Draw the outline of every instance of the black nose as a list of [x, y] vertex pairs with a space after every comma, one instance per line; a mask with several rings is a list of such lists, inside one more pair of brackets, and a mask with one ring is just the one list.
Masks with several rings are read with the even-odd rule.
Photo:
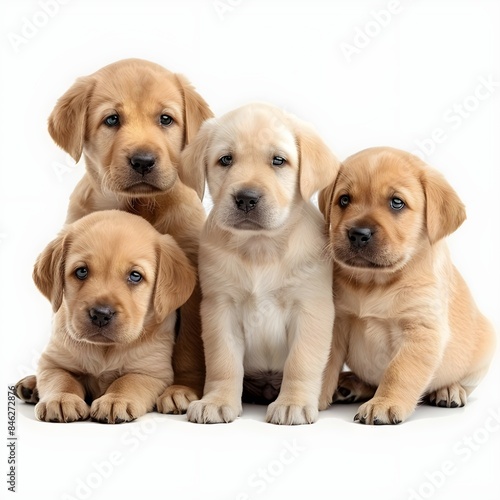
[[260, 194], [256, 191], [252, 190], [242, 190], [237, 193], [234, 197], [237, 208], [246, 212], [253, 210], [256, 206], [260, 198]]
[[89, 315], [91, 320], [93, 324], [99, 327], [106, 326], [112, 319], [115, 313], [110, 307], [104, 306], [100, 306], [98, 307], [94, 307], [89, 310]]
[[352, 246], [359, 248], [366, 246], [369, 242], [372, 236], [372, 231], [368, 228], [364, 228], [354, 227], [348, 230], [348, 236]]
[[133, 169], [134, 170], [143, 176], [151, 172], [155, 165], [156, 159], [154, 155], [147, 153], [137, 153], [130, 158], [130, 163]]

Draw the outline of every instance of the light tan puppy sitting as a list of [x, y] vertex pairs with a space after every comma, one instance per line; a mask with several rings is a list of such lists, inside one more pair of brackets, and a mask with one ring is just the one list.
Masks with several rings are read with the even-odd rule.
[[276, 386], [280, 392], [277, 398], [268, 408], [266, 421], [278, 424], [302, 424], [314, 422], [317, 418], [322, 375], [327, 360], [333, 326], [332, 265], [323, 255], [326, 240], [321, 213], [308, 201], [313, 193], [333, 181], [338, 169], [338, 162], [313, 129], [295, 118], [271, 106], [260, 104], [252, 104], [206, 122], [193, 143], [187, 147], [182, 158], [183, 179], [203, 196], [206, 177], [214, 205], [203, 230], [200, 242], [199, 271], [203, 297], [201, 311], [207, 375], [203, 399], [190, 403], [187, 416], [190, 421], [201, 423], [230, 422], [240, 415], [244, 375], [247, 388], [253, 396], [274, 399]]
[[91, 417], [99, 422], [116, 423], [133, 420], [153, 409], [157, 398], [174, 379], [171, 361], [177, 309], [188, 299], [195, 285], [196, 276], [187, 258], [171, 236], [160, 234], [142, 217], [114, 210], [95, 212], [66, 227], [56, 239], [50, 243], [37, 260], [33, 276], [37, 287], [51, 301], [55, 314], [52, 337], [39, 362], [37, 381], [40, 400], [35, 408], [37, 419], [54, 422], [70, 422]]
[[349, 157], [342, 166], [335, 182], [320, 193], [319, 202], [330, 230], [330, 246], [334, 261], [334, 289], [336, 316], [331, 359], [327, 368], [320, 406], [324, 408], [328, 405], [336, 388], [340, 370], [345, 362], [364, 383], [377, 387], [374, 397], [360, 407], [355, 420], [367, 424], [392, 424], [402, 422], [411, 415], [420, 399], [426, 395], [430, 402], [439, 406], [458, 407], [466, 404], [467, 396], [477, 385], [486, 373], [494, 350], [495, 336], [491, 325], [478, 310], [463, 279], [451, 262], [444, 238], [458, 228], [465, 219], [464, 207], [457, 195], [442, 175], [411, 154], [391, 148], [372, 148]]

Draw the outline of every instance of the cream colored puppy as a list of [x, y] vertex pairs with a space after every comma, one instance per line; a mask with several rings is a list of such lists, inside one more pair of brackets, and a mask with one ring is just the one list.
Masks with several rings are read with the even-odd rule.
[[[442, 175], [411, 154], [391, 148], [372, 148], [353, 155], [345, 161], [335, 182], [320, 193], [319, 202], [330, 230], [330, 246], [334, 261], [334, 289], [336, 316], [331, 359], [326, 372], [320, 408], [327, 407], [336, 388], [340, 370], [345, 362], [364, 383], [377, 388], [373, 397], [359, 408], [355, 420], [367, 424], [394, 424], [404, 421], [411, 415], [420, 399], [425, 397], [436, 406], [459, 407], [466, 404], [467, 396], [477, 385], [486, 373], [494, 351], [495, 335], [491, 325], [478, 309], [462, 277], [452, 263], [444, 238], [456, 230], [465, 219], [464, 206], [453, 189]], [[344, 383], [350, 381], [359, 386], [357, 379], [344, 376]], [[368, 395], [370, 388], [365, 386], [362, 390]]]
[[278, 424], [304, 424], [314, 422], [317, 418], [322, 376], [328, 356], [334, 316], [332, 293], [332, 268], [329, 259], [322, 257], [326, 241], [321, 213], [308, 201], [313, 193], [333, 181], [338, 169], [338, 162], [313, 129], [291, 116], [269, 105], [251, 104], [233, 111], [220, 118], [207, 121], [182, 157], [182, 178], [203, 197], [206, 176], [214, 205], [200, 238], [199, 271], [202, 294], [201, 315], [207, 374], [203, 399], [190, 403], [187, 416], [190, 421], [201, 423], [231, 422], [240, 414], [244, 375], [252, 392], [261, 387], [266, 397], [266, 379], [272, 384], [283, 377], [278, 397], [268, 408], [266, 421]]
[[160, 394], [173, 383], [174, 375], [171, 361], [175, 335], [176, 311], [190, 296], [195, 285], [196, 275], [188, 259], [171, 236], [160, 234], [143, 218], [120, 210], [94, 212], [65, 227], [59, 236], [47, 246], [38, 259], [33, 274], [36, 285], [51, 302], [55, 313], [52, 337], [40, 360], [36, 377], [40, 400], [34, 410], [39, 421], [68, 422], [89, 418], [106, 423], [118, 423], [135, 419], [153, 409]]

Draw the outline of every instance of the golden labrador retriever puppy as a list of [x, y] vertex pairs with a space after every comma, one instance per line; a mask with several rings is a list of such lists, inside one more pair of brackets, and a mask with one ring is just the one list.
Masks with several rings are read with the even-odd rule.
[[283, 378], [277, 399], [268, 408], [266, 421], [278, 424], [304, 424], [314, 422], [317, 418], [322, 375], [327, 360], [333, 326], [332, 265], [323, 255], [327, 240], [321, 215], [309, 200], [313, 193], [333, 181], [338, 168], [338, 162], [314, 130], [295, 118], [269, 105], [251, 104], [205, 123], [194, 141], [183, 153], [182, 165], [184, 178], [202, 197], [206, 178], [214, 204], [203, 230], [200, 242], [199, 273], [203, 297], [201, 311], [207, 374], [203, 399], [190, 403], [187, 416], [190, 421], [201, 423], [232, 422], [241, 412], [244, 375], [249, 383], [249, 392], [262, 390], [262, 397], [271, 397]]
[[[92, 212], [108, 209], [118, 209], [140, 215], [151, 223], [161, 234], [171, 234], [196, 267], [199, 237], [205, 218], [204, 208], [194, 192], [178, 179], [178, 166], [182, 149], [191, 141], [204, 120], [213, 116], [207, 104], [182, 75], [175, 74], [154, 63], [137, 59], [128, 59], [113, 63], [88, 76], [80, 78], [59, 100], [49, 118], [49, 132], [56, 143], [78, 161], [83, 154], [87, 171], [71, 195], [66, 222], [70, 223]], [[182, 308], [180, 330], [174, 351], [175, 385], [169, 388], [157, 404], [161, 412], [178, 413], [185, 411], [189, 402], [200, 397], [204, 379], [203, 347], [201, 342], [199, 310], [200, 295], [198, 285], [191, 298]], [[18, 384], [18, 393], [22, 399], [36, 403], [35, 377], [29, 377]]]
[[105, 423], [118, 423], [135, 419], [154, 408], [157, 398], [173, 380], [171, 361], [177, 308], [188, 299], [195, 285], [196, 274], [190, 262], [171, 236], [160, 234], [143, 218], [117, 210], [93, 213], [66, 227], [55, 240], [50, 243], [38, 258], [33, 275], [37, 287], [51, 301], [55, 314], [52, 337], [40, 360], [37, 375], [37, 384], [40, 400], [34, 410], [39, 421], [70, 422], [90, 418]]
[[319, 407], [326, 408], [331, 401], [344, 361], [365, 384], [377, 387], [374, 396], [359, 408], [355, 420], [365, 424], [394, 424], [407, 420], [422, 397], [438, 406], [459, 407], [466, 404], [467, 397], [485, 375], [494, 351], [495, 335], [492, 326], [478, 310], [463, 279], [452, 263], [444, 238], [458, 228], [465, 219], [464, 206], [453, 189], [442, 175], [411, 154], [391, 148], [371, 148], [355, 154], [345, 161], [335, 182], [320, 193], [319, 203], [330, 231], [330, 247], [334, 262], [334, 292], [336, 315], [332, 348]]

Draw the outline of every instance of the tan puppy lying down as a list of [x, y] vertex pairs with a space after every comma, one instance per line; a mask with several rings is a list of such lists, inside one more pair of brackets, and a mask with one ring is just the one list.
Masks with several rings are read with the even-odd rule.
[[244, 374], [252, 392], [262, 387], [266, 399], [267, 379], [273, 385], [283, 377], [278, 397], [268, 408], [266, 421], [278, 424], [302, 424], [314, 422], [317, 418], [322, 374], [327, 360], [333, 326], [332, 265], [323, 255], [326, 242], [321, 214], [308, 200], [313, 193], [333, 181], [338, 168], [338, 162], [318, 136], [309, 126], [271, 106], [260, 104], [252, 104], [206, 122], [193, 143], [185, 149], [182, 160], [183, 179], [203, 196], [205, 175], [214, 205], [203, 230], [200, 242], [199, 271], [203, 297], [201, 311], [207, 375], [203, 399], [190, 403], [187, 415], [190, 421], [201, 423], [230, 422], [240, 415]]
[[364, 383], [377, 387], [374, 397], [360, 407], [355, 420], [367, 424], [392, 424], [404, 421], [411, 415], [420, 399], [426, 396], [430, 402], [439, 406], [458, 407], [466, 404], [467, 397], [485, 375], [494, 351], [495, 335], [491, 325], [478, 310], [463, 279], [452, 263], [444, 238], [458, 228], [465, 219], [464, 207], [457, 195], [442, 175], [411, 154], [391, 148], [372, 148], [349, 157], [342, 166], [335, 182], [320, 193], [319, 202], [330, 230], [330, 247], [334, 262], [334, 290], [336, 313], [332, 354], [326, 373], [320, 407], [327, 407], [336, 388], [340, 370], [345, 362]]
[[196, 278], [188, 259], [171, 236], [160, 234], [145, 220], [135, 215], [113, 210], [93, 213], [66, 227], [56, 239], [50, 243], [37, 260], [34, 271], [34, 281], [42, 293], [51, 301], [55, 314], [52, 337], [39, 362], [37, 381], [40, 400], [34, 410], [39, 421], [68, 422], [87, 419], [89, 415], [98, 422], [117, 423], [133, 420], [153, 409], [157, 398], [174, 379], [171, 361], [177, 308], [188, 299], [194, 287]]

